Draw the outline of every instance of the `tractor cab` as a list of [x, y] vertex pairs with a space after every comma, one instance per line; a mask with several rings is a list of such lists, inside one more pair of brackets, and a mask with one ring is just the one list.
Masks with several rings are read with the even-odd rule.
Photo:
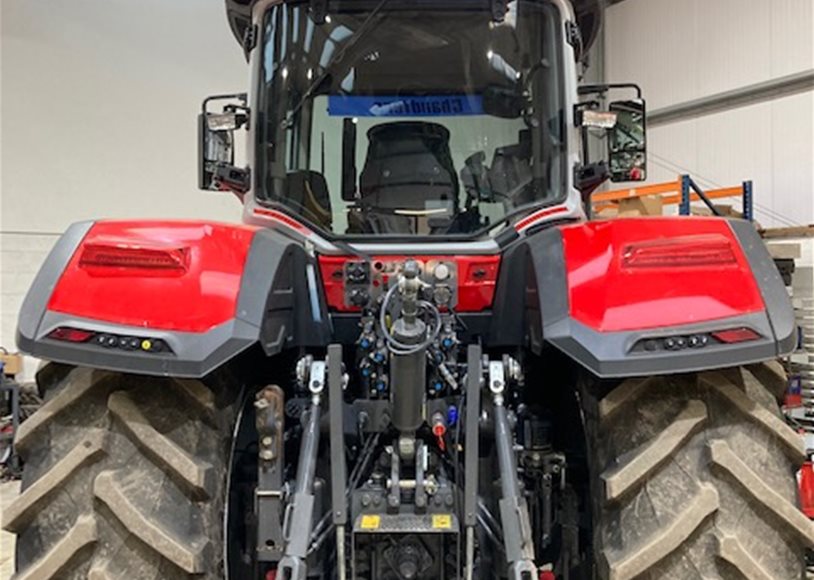
[[[211, 113], [207, 107], [219, 98], [207, 99], [201, 117], [201, 188], [233, 190], [245, 200], [249, 222], [270, 211], [279, 212], [327, 238], [428, 236], [449, 238], [485, 236], [537, 210], [559, 207], [558, 218], [582, 218], [580, 171], [572, 162], [582, 139], [574, 121], [578, 113], [574, 58], [585, 49], [570, 6], [559, 2], [532, 0], [467, 0], [452, 2], [405, 2], [401, 0], [335, 0], [331, 1], [257, 3], [249, 14], [231, 6], [233, 28], [242, 36], [255, 72], [252, 94], [228, 97], [224, 113]], [[244, 168], [235, 167], [231, 131], [244, 123], [249, 130], [249, 164]], [[602, 181], [610, 174], [584, 163]], [[590, 117], [579, 113], [580, 125], [589, 126]], [[628, 178], [623, 168], [612, 174]]]

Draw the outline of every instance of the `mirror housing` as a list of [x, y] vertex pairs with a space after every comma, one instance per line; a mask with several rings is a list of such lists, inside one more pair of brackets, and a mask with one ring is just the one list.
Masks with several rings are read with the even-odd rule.
[[247, 114], [234, 111], [228, 111], [219, 114], [215, 113], [206, 113], [207, 127], [208, 131], [215, 132], [235, 131], [245, 125], [248, 119]]
[[608, 131], [608, 163], [611, 182], [638, 182], [647, 180], [646, 116], [645, 102], [642, 98], [623, 101], [615, 101], [610, 104], [609, 109], [617, 118], [614, 127]]
[[[646, 118], [646, 108], [641, 89], [638, 85], [630, 83], [596, 84], [579, 86], [578, 91], [579, 97], [592, 97], [576, 104], [574, 108], [574, 125], [581, 130], [582, 140], [582, 164], [576, 168], [575, 185], [582, 192], [583, 196], [587, 196], [607, 179], [615, 182], [634, 181], [643, 181], [647, 179]], [[589, 137], [591, 133], [607, 140], [607, 163], [590, 161]], [[635, 91], [636, 98], [611, 102], [606, 112], [600, 104], [606, 97], [608, 92], [618, 90]]]
[[[241, 195], [250, 189], [249, 170], [235, 167], [234, 132], [249, 124], [249, 110], [246, 104], [247, 94], [210, 96], [203, 101], [202, 110], [198, 117], [198, 188], [207, 191], [231, 191]], [[209, 112], [208, 107], [212, 101], [239, 101], [239, 104], [227, 103], [219, 113]]]

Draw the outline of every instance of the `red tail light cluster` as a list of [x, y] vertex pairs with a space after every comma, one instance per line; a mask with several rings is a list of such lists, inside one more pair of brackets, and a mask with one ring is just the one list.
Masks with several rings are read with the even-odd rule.
[[150, 353], [171, 352], [170, 347], [162, 339], [147, 337], [138, 337], [91, 331], [69, 327], [60, 327], [48, 333], [47, 338], [58, 341], [76, 343], [86, 343], [110, 349], [114, 349], [145, 352]]
[[653, 337], [640, 340], [634, 346], [632, 351], [644, 352], [677, 351], [688, 349], [701, 349], [712, 345], [721, 344], [727, 345], [758, 340], [764, 337], [750, 328], [740, 327], [704, 333], [696, 333], [688, 335], [675, 335], [663, 337]]
[[125, 269], [130, 270], [136, 269], [181, 273], [187, 270], [189, 255], [189, 248], [185, 247], [158, 248], [123, 244], [87, 243], [83, 248], [79, 263], [80, 267], [87, 268]]
[[95, 336], [94, 332], [74, 328], [64, 327], [60, 327], [49, 333], [48, 338], [67, 342], [80, 343], [86, 342]]
[[752, 341], [761, 338], [761, 335], [751, 329], [744, 327], [737, 328], [718, 331], [711, 333], [711, 336], [720, 342], [727, 344], [733, 344]]
[[725, 237], [717, 235], [693, 235], [662, 240], [648, 241], [625, 246], [622, 253], [622, 268], [664, 268], [687, 267], [714, 267], [737, 266], [737, 260], [730, 241]]

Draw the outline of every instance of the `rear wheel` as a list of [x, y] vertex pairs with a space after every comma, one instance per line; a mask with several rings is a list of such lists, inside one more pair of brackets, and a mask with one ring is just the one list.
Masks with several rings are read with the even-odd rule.
[[47, 396], [44, 406], [21, 426], [16, 443], [25, 461], [21, 495], [3, 514], [3, 527], [16, 533], [18, 579], [87, 578], [98, 580], [118, 578], [223, 578], [223, 504], [233, 406], [228, 385], [206, 384], [200, 381], [141, 377], [52, 364], [43, 369], [37, 379]]
[[801, 439], [781, 419], [766, 367], [752, 367], [726, 371], [628, 380], [611, 389], [595, 382], [583, 388], [583, 402], [586, 418], [592, 470], [595, 522], [595, 544], [600, 578], [617, 580], [632, 578], [730, 579], [743, 578], [772, 580], [804, 578], [804, 551], [814, 543], [814, 525], [798, 509], [795, 473], [805, 457]]

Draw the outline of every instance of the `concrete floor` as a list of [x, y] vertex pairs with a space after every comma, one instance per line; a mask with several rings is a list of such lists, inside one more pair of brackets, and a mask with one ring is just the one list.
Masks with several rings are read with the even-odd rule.
[[[7, 580], [12, 576], [14, 569], [14, 544], [15, 536], [0, 530], [0, 580]], [[16, 481], [0, 483], [0, 513], [19, 494], [19, 482]]]

